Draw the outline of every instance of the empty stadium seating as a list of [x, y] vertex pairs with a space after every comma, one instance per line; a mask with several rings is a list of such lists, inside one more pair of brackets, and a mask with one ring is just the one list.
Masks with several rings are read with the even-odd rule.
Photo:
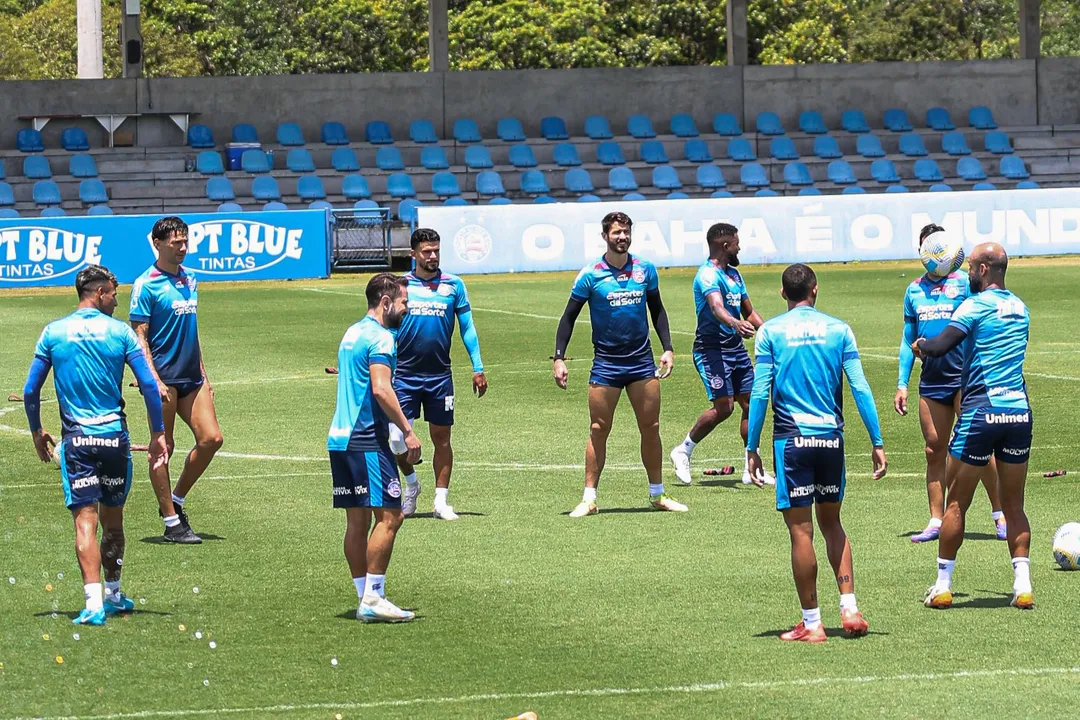
[[341, 122], [332, 121], [322, 124], [320, 135], [323, 143], [329, 145], [349, 145], [349, 139], [345, 126]]
[[26, 178], [33, 179], [48, 179], [52, 177], [52, 173], [50, 163], [46, 157], [38, 155], [30, 155], [23, 159], [23, 174]]
[[410, 123], [409, 136], [412, 141], [419, 144], [432, 143], [439, 142], [433, 124], [427, 120], [415, 120]]
[[455, 121], [453, 127], [453, 136], [456, 142], [463, 143], [476, 143], [481, 142], [482, 138], [477, 124], [474, 120], [467, 118], [462, 118]]
[[61, 139], [61, 144], [64, 150], [74, 152], [86, 151], [90, 149], [89, 141], [85, 132], [80, 128], [67, 128], [62, 132]]
[[607, 140], [613, 138], [613, 135], [610, 124], [607, 118], [602, 116], [591, 116], [585, 119], [584, 128], [585, 134], [590, 138], [596, 140]]

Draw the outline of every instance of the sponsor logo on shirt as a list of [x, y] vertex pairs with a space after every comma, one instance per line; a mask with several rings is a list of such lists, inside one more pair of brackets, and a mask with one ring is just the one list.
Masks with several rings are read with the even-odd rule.
[[947, 285], [944, 290], [946, 297], [953, 299], [957, 298], [960, 294], [960, 288], [954, 285]]
[[30, 224], [0, 228], [0, 281], [15, 283], [39, 283], [43, 280], [70, 275], [90, 264], [101, 264], [100, 247], [102, 236], [71, 232], [41, 225]]
[[193, 299], [181, 300], [175, 300], [170, 304], [175, 316], [180, 316], [190, 314], [196, 314], [198, 302], [197, 298], [191, 298]]
[[104, 341], [107, 337], [110, 319], [102, 317], [85, 319], [71, 319], [66, 324], [67, 340], [71, 342]]
[[1026, 399], [1026, 392], [1023, 390], [1012, 389], [1004, 387], [996, 387], [990, 389], [987, 393], [989, 397], [999, 397], [1003, 399], [1013, 400], [1016, 399]]
[[492, 236], [483, 226], [473, 224], [462, 227], [455, 235], [453, 241], [454, 249], [459, 258], [468, 263], [473, 264], [479, 263], [486, 259], [492, 250]]
[[629, 289], [610, 292], [605, 296], [611, 307], [619, 307], [636, 305], [640, 304], [645, 295], [643, 290]]
[[1030, 422], [1030, 413], [1026, 412], [1021, 414], [1005, 413], [986, 413], [983, 418], [987, 424], [1021, 424]]
[[645, 283], [645, 273], [643, 269], [639, 268], [636, 268], [633, 270], [632, 277], [635, 283]]
[[948, 319], [952, 318], [955, 307], [951, 304], [932, 304], [930, 305], [924, 305], [917, 308], [917, 317], [920, 322], [926, 322], [935, 320]]
[[[241, 275], [268, 268], [288, 259], [298, 260], [302, 258], [304, 234], [303, 229], [278, 226], [263, 222], [234, 218], [197, 222], [189, 225], [189, 247], [185, 265], [212, 276], [224, 276]], [[189, 287], [194, 291], [194, 278], [189, 283]], [[147, 239], [153, 249], [153, 241], [148, 234]], [[184, 287], [179, 281], [176, 287]]]
[[409, 314], [415, 316], [432, 316], [441, 318], [445, 317], [447, 309], [447, 302], [440, 300], [432, 300], [428, 301], [415, 299], [409, 299], [408, 304]]
[[838, 449], [840, 446], [840, 438], [832, 438], [832, 439], [813, 437], [804, 437], [798, 436], [794, 438], [794, 446], [798, 448], [819, 448]]
[[816, 415], [805, 413], [793, 413], [792, 417], [795, 422], [800, 425], [837, 427], [837, 422], [835, 416], [831, 415]]
[[784, 328], [788, 344], [793, 347], [810, 344], [819, 344], [824, 342], [827, 334], [827, 326], [825, 322], [819, 321], [806, 321], [788, 324]]
[[77, 436], [72, 437], [72, 446], [77, 448], [88, 447], [116, 448], [120, 448], [120, 437], [109, 438], [93, 436]]
[[1004, 454], [1020, 457], [1028, 455], [1030, 451], [1029, 449], [1021, 448], [1012, 448], [1006, 447], [1001, 449]]

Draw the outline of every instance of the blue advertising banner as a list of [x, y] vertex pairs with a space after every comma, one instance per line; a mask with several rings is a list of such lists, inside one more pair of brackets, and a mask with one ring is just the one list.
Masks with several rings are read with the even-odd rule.
[[[130, 283], [157, 260], [149, 234], [159, 215], [0, 219], [0, 288], [73, 285], [78, 271], [90, 263], [108, 266], [121, 283]], [[328, 277], [330, 268], [328, 215], [324, 210], [297, 210], [276, 212], [191, 214], [181, 216], [189, 227], [189, 250], [183, 264], [202, 281], [291, 279]]]
[[820, 262], [916, 258], [919, 229], [934, 221], [962, 238], [967, 250], [979, 242], [1000, 242], [1011, 255], [1040, 255], [1080, 253], [1080, 189], [1066, 189], [877, 194], [765, 198], [627, 201], [498, 206], [420, 207], [419, 224], [437, 230], [443, 238], [442, 268], [455, 274], [579, 270], [606, 250], [601, 235], [601, 218], [615, 209], [627, 213], [633, 221], [632, 251], [663, 267], [698, 265], [707, 255], [705, 233], [712, 224], [726, 221], [739, 227], [742, 263]]

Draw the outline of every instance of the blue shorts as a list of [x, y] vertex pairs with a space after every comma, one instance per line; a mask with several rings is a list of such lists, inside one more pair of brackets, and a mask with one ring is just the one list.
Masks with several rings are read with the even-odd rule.
[[184, 398], [198, 391], [203, 384], [203, 379], [200, 379], [196, 381], [186, 381], [173, 383], [165, 382], [168, 387], [176, 389], [178, 398]]
[[603, 360], [594, 360], [588, 384], [622, 389], [636, 382], [651, 379], [656, 377], [657, 368], [651, 356], [646, 360], [639, 360], [622, 364], [618, 364]]
[[956, 398], [960, 391], [959, 385], [925, 385], [920, 382], [919, 391], [919, 397], [952, 407], [955, 405]]
[[74, 435], [66, 437], [62, 440], [59, 452], [61, 474], [66, 506], [73, 510], [80, 507], [99, 503], [111, 507], [123, 507], [130, 489], [132, 474], [132, 462], [128, 432], [122, 431], [103, 435]]
[[1028, 461], [1032, 442], [1032, 412], [1028, 409], [978, 408], [962, 412], [955, 426], [950, 444], [950, 453], [952, 457], [972, 466], [986, 466], [992, 456], [1001, 462], [1020, 464]]
[[693, 359], [706, 390], [709, 400], [713, 401], [719, 398], [747, 394], [751, 392], [754, 379], [753, 365], [748, 352], [743, 348], [739, 351], [712, 349], [694, 350]]
[[397, 375], [394, 380], [394, 388], [400, 405], [407, 419], [413, 420], [418, 419], [422, 408], [424, 419], [432, 425], [452, 426], [454, 422], [454, 390], [452, 374], [434, 376], [408, 376]]
[[836, 434], [820, 436], [799, 436], [774, 440], [774, 461], [777, 472], [776, 479], [776, 510], [784, 510], [795, 507], [808, 507], [815, 503], [838, 503], [843, 501], [846, 482], [846, 476], [843, 435]]
[[369, 507], [374, 508], [400, 508], [402, 489], [394, 456], [387, 446], [378, 450], [365, 451], [359, 450], [329, 451], [333, 488], [333, 508]]

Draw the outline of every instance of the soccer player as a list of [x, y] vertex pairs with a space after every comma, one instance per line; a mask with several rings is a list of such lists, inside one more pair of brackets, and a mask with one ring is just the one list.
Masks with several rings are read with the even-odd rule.
[[952, 575], [964, 532], [965, 516], [977, 485], [992, 457], [997, 459], [998, 487], [1007, 525], [1007, 539], [1014, 572], [1012, 605], [1025, 610], [1034, 607], [1029, 568], [1030, 527], [1024, 509], [1024, 491], [1032, 438], [1032, 415], [1023, 373], [1029, 331], [1030, 313], [1022, 300], [1005, 288], [1008, 257], [1003, 247], [993, 242], [976, 245], [969, 258], [969, 283], [972, 294], [955, 310], [947, 327], [933, 338], [918, 338], [912, 348], [918, 357], [942, 358], [961, 344], [963, 348], [961, 411], [950, 445], [951, 458], [946, 470], [947, 504], [940, 532], [936, 581], [926, 593], [926, 607], [945, 609], [952, 604]]
[[[946, 466], [949, 439], [958, 410], [963, 356], [958, 346], [940, 358], [923, 358], [919, 385], [919, 420], [924, 439], [927, 463], [926, 480], [931, 518], [926, 528], [912, 537], [911, 541], [917, 543], [938, 539], [944, 511]], [[911, 345], [919, 338], [934, 338], [948, 325], [954, 311], [969, 296], [968, 279], [961, 273], [955, 272], [943, 278], [927, 273], [909, 285], [904, 300], [904, 329], [899, 351], [899, 377], [893, 406], [898, 414], [906, 416], [908, 409], [908, 384], [915, 360]], [[990, 501], [998, 539], [1006, 539], [1006, 524], [999, 499], [995, 463], [986, 466], [983, 483]], [[920, 246], [935, 234], [946, 232], [940, 225], [929, 224], [920, 231]]]
[[366, 316], [347, 330], [338, 348], [337, 404], [327, 440], [333, 483], [333, 507], [345, 509], [347, 522], [344, 548], [359, 600], [356, 618], [364, 622], [407, 622], [415, 617], [413, 612], [399, 608], [385, 598], [385, 578], [397, 532], [404, 518], [401, 508], [402, 490], [394, 455], [389, 445], [388, 424], [393, 423], [401, 432], [406, 449], [405, 460], [413, 465], [419, 460], [421, 446], [399, 404], [392, 384], [397, 355], [393, 332], [407, 315], [407, 280], [389, 273], [372, 276], [366, 287], [368, 310]]
[[[460, 334], [471, 361], [473, 373], [472, 384], [476, 397], [483, 397], [488, 387], [481, 358], [478, 338], [465, 286], [459, 277], [440, 271], [440, 237], [435, 230], [420, 227], [410, 236], [415, 269], [407, 274], [409, 311], [397, 332], [398, 361], [394, 385], [400, 405], [410, 423], [419, 417], [422, 407], [434, 448], [433, 459], [436, 486], [433, 510], [434, 518], [456, 520], [458, 516], [447, 500], [453, 463], [451, 442], [455, 397], [451, 367], [450, 348], [456, 318], [460, 325]], [[397, 426], [390, 425], [391, 447], [399, 457], [398, 463], [406, 480], [402, 509], [406, 517], [414, 514], [421, 487], [414, 467], [403, 458], [406, 449]]]
[[828, 558], [839, 588], [842, 625], [851, 637], [865, 634], [869, 627], [856, 605], [851, 547], [840, 519], [846, 481], [842, 406], [842, 382], [846, 375], [860, 415], [871, 437], [874, 480], [886, 475], [887, 464], [873, 396], [864, 374], [854, 336], [848, 324], [815, 310], [818, 288], [814, 271], [803, 263], [789, 266], [782, 275], [782, 291], [789, 311], [764, 323], [756, 335], [756, 375], [751, 398], [748, 447], [750, 468], [756, 484], [765, 484], [756, 471], [763, 467], [757, 450], [771, 393], [774, 419], [773, 444], [776, 472], [776, 508], [781, 511], [790, 534], [792, 567], [803, 618], [791, 631], [779, 635], [783, 641], [826, 642], [817, 596], [817, 563], [813, 545], [813, 517], [815, 504], [818, 525], [825, 538]]
[[[629, 255], [632, 221], [625, 213], [613, 212], [602, 218], [602, 233], [608, 249], [602, 257], [579, 273], [558, 327], [554, 354], [553, 375], [558, 388], [567, 389], [568, 375], [565, 354], [577, 318], [585, 303], [589, 303], [594, 351], [594, 360], [589, 381], [588, 400], [591, 424], [585, 459], [585, 487], [582, 501], [570, 512], [570, 517], [577, 518], [597, 513], [597, 485], [606, 461], [606, 447], [614, 413], [624, 388], [636, 416], [641, 440], [641, 457], [648, 476], [650, 503], [658, 510], [685, 512], [688, 508], [665, 495], [662, 476], [663, 454], [659, 431], [660, 380], [670, 375], [674, 360], [668, 318], [660, 296], [658, 274], [649, 261]], [[650, 314], [664, 351], [658, 369], [652, 355], [648, 319]]]
[[[76, 552], [84, 583], [85, 607], [75, 619], [74, 624], [104, 625], [107, 615], [132, 611], [134, 603], [119, 589], [125, 545], [123, 510], [130, 487], [132, 465], [122, 390], [125, 363], [131, 367], [140, 384], [150, 421], [149, 461], [152, 468], [165, 465], [167, 453], [160, 397], [138, 341], [130, 328], [111, 317], [116, 307], [117, 282], [115, 276], [103, 266], [91, 265], [78, 272], [75, 283], [80, 302], [73, 313], [47, 325], [39, 339], [24, 389], [24, 405], [38, 458], [49, 463], [55, 440], [43, 427], [40, 416], [40, 392], [52, 368], [61, 417], [62, 439], [58, 454], [66, 505], [73, 515], [76, 535]], [[97, 536], [99, 520], [103, 529], [99, 546]], [[102, 565], [105, 571], [104, 596], [101, 580]]]
[[177, 414], [194, 434], [195, 446], [187, 455], [180, 477], [171, 493], [168, 465], [151, 474], [165, 526], [164, 540], [171, 542], [198, 544], [202, 540], [192, 531], [184, 506], [188, 494], [223, 443], [222, 433], [217, 420], [213, 392], [203, 364], [197, 322], [198, 296], [196, 278], [181, 265], [188, 249], [188, 226], [179, 217], [165, 217], [156, 222], [150, 233], [158, 261], [135, 281], [132, 292], [129, 319], [148, 359], [164, 408], [166, 440], [171, 459], [175, 447], [174, 427]]
[[[693, 358], [712, 406], [701, 414], [682, 443], [671, 451], [670, 456], [678, 479], [685, 484], [692, 484], [690, 461], [693, 450], [718, 425], [730, 417], [737, 401], [741, 409], [740, 433], [745, 447], [747, 436], [747, 415], [754, 376], [752, 363], [744, 343], [744, 338], [751, 338], [764, 321], [753, 307], [743, 279], [738, 270], [740, 246], [737, 227], [726, 223], [710, 226], [706, 236], [710, 256], [699, 268], [694, 281], [694, 294], [697, 322], [693, 351]], [[752, 480], [748, 467], [744, 465], [743, 484], [751, 484]], [[766, 484], [775, 484], [774, 478], [766, 474], [763, 479]]]

